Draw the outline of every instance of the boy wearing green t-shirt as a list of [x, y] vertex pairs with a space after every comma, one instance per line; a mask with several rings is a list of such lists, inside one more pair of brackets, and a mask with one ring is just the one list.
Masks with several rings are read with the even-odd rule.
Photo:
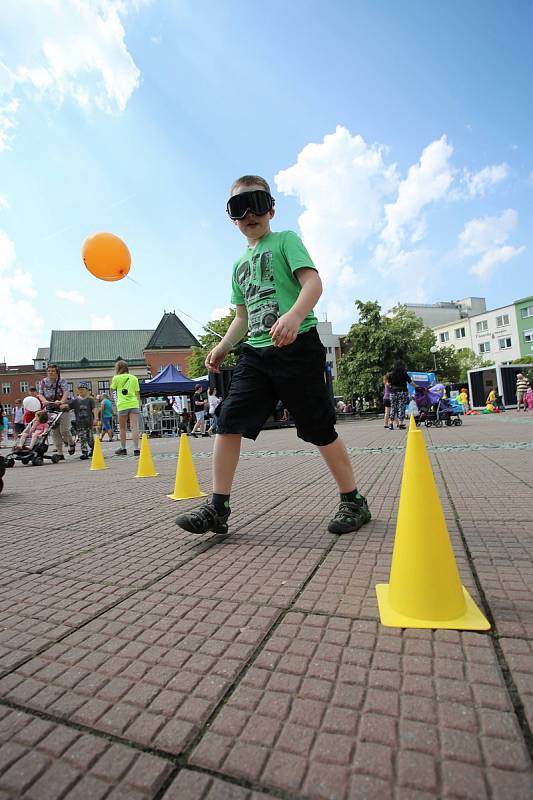
[[330, 532], [340, 534], [355, 531], [372, 518], [365, 499], [357, 490], [351, 463], [345, 446], [335, 430], [335, 415], [324, 380], [325, 352], [316, 329], [317, 320], [312, 309], [322, 294], [321, 280], [307, 251], [299, 237], [291, 231], [272, 233], [269, 222], [275, 215], [274, 203], [268, 183], [260, 176], [240, 177], [232, 186], [227, 207], [228, 215], [247, 239], [248, 248], [233, 266], [231, 301], [236, 304], [236, 315], [223, 339], [211, 350], [205, 362], [209, 371], [218, 372], [228, 352], [248, 334], [247, 340], [240, 348], [240, 361], [234, 370], [228, 394], [217, 409], [218, 422], [213, 453], [213, 492], [209, 502], [177, 517], [176, 524], [191, 533], [227, 533], [230, 510], [230, 492], [239, 458], [242, 437], [255, 439], [280, 399], [292, 415], [300, 438], [317, 446], [339, 488], [341, 504], [327, 528]]

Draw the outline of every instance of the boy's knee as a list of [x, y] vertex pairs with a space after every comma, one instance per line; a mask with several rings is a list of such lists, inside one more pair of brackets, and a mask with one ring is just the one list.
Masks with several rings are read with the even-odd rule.
[[338, 437], [338, 435], [335, 428], [326, 428], [328, 429], [323, 429], [308, 431], [297, 429], [297, 434], [299, 438], [318, 447], [323, 447], [333, 443]]

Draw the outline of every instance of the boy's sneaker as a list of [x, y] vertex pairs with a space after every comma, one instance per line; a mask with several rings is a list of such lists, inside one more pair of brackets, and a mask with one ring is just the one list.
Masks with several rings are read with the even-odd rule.
[[127, 450], [124, 448], [117, 448], [119, 449], [115, 450], [115, 455], [123, 456], [121, 455], [127, 455]]
[[80, 456], [80, 460], [88, 460], [89, 458], [89, 453], [85, 452], [83, 452]]
[[228, 531], [227, 521], [231, 512], [229, 508], [226, 514], [220, 514], [213, 504], [207, 503], [199, 507], [188, 512], [183, 513], [176, 518], [176, 524], [183, 529], [190, 533], [199, 534], [204, 534], [211, 531], [218, 534], [226, 534]]
[[328, 526], [328, 531], [335, 534], [343, 534], [356, 531], [365, 524], [370, 521], [371, 515], [365, 498], [363, 496], [359, 502], [355, 502], [341, 501], [337, 512], [331, 521]]
[[75, 445], [71, 445], [73, 446], [69, 446], [68, 451], [69, 454], [72, 455], [75, 453]]
[[140, 449], [135, 449], [133, 453], [134, 456], [140, 456]]

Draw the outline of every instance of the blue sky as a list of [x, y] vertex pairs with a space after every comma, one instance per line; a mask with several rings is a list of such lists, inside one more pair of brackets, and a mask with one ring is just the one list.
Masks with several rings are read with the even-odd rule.
[[[202, 328], [179, 310], [204, 323], [222, 313], [229, 305], [231, 264], [242, 252], [244, 242], [225, 214], [228, 189], [235, 176], [251, 172], [266, 176], [278, 201], [273, 228], [299, 230], [324, 279], [325, 291], [318, 309], [343, 334], [355, 320], [354, 298], [379, 300], [386, 310], [398, 301], [437, 301], [484, 295], [492, 308], [533, 293], [531, 258], [533, 248], [532, 3], [396, 0], [232, 2], [176, 0], [3, 0], [0, 11], [0, 359], [12, 364], [31, 361], [38, 346], [47, 346], [51, 328], [154, 328], [165, 310], [175, 310], [196, 335]], [[99, 282], [85, 270], [79, 253], [85, 237], [102, 229], [124, 238], [134, 258], [130, 278], [114, 284]]]

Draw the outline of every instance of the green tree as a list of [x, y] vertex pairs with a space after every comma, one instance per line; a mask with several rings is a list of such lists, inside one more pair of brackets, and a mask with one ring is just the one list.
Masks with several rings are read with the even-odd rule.
[[494, 361], [488, 360], [484, 360], [482, 356], [474, 354], [474, 351], [469, 348], [462, 348], [457, 351], [460, 367], [458, 380], [455, 382], [466, 383], [468, 378], [467, 374], [468, 370], [483, 367], [488, 367], [494, 364]]
[[433, 369], [433, 359], [430, 349], [435, 343], [435, 334], [423, 325], [422, 320], [403, 306], [399, 306], [393, 309], [390, 315], [382, 315], [380, 305], [375, 301], [364, 302], [356, 300], [355, 305], [359, 313], [359, 320], [350, 329], [344, 343], [346, 351], [339, 361], [338, 378], [339, 387], [345, 396], [363, 396], [368, 399], [379, 397], [382, 391], [384, 373], [389, 369], [396, 358], [404, 360], [408, 368], [425, 371]]
[[[235, 317], [235, 311], [233, 308], [228, 315], [219, 319], [210, 321], [204, 327], [205, 333], [198, 337], [201, 347], [192, 347], [192, 354], [188, 362], [188, 373], [189, 377], [198, 377], [206, 374], [205, 360], [208, 354], [226, 333], [231, 323]], [[231, 350], [222, 364], [225, 366], [231, 366], [237, 364], [237, 355]]]

